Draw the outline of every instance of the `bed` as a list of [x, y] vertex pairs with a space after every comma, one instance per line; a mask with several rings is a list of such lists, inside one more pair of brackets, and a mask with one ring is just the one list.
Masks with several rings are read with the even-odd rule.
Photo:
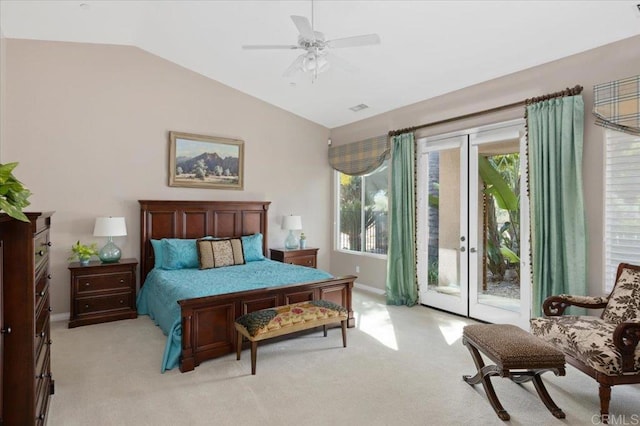
[[[177, 300], [179, 316], [174, 333], [169, 333], [163, 363], [163, 369], [171, 365], [164, 362], [177, 357], [180, 372], [191, 371], [203, 361], [235, 352], [236, 346], [234, 320], [242, 315], [257, 310], [287, 304], [313, 300], [328, 300], [344, 306], [348, 311], [348, 326], [353, 327], [355, 323], [352, 307], [352, 292], [355, 276], [334, 277], [312, 274], [311, 278], [304, 278], [299, 282], [291, 282], [291, 277], [284, 283], [260, 285], [253, 280], [243, 289], [220, 293], [212, 290], [211, 294]], [[147, 278], [156, 279], [159, 271], [154, 270], [155, 260], [151, 240], [159, 240], [163, 238], [179, 238], [188, 239], [209, 236], [217, 238], [236, 237], [262, 233], [262, 253], [266, 258], [268, 239], [268, 210], [270, 201], [194, 201], [140, 200], [141, 240], [141, 253], [140, 282], [143, 287]], [[168, 353], [177, 349], [179, 355]], [[251, 269], [257, 266], [246, 262]], [[192, 270], [191, 274], [205, 271]], [[141, 288], [141, 293], [148, 292]]]

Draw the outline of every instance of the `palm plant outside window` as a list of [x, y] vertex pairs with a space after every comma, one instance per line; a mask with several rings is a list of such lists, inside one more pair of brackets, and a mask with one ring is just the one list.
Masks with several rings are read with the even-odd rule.
[[386, 255], [388, 246], [388, 178], [387, 161], [384, 161], [381, 167], [366, 176], [352, 176], [337, 172], [339, 181], [338, 192], [338, 200], [339, 224], [338, 229], [337, 248], [343, 250]]

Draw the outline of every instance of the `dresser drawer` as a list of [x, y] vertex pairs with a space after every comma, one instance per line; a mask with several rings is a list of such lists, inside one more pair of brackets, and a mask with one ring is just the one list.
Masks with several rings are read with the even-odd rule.
[[316, 256], [299, 256], [295, 257], [290, 257], [286, 259], [286, 263], [304, 266], [311, 267], [315, 267]]
[[41, 354], [49, 353], [50, 337], [50, 327], [49, 318], [47, 317], [44, 322], [41, 329], [35, 334], [34, 341], [35, 352], [37, 359]]
[[35, 404], [35, 411], [34, 416], [38, 425], [44, 425], [47, 416], [49, 397], [51, 394], [51, 381], [52, 379], [50, 369], [50, 357], [47, 352], [41, 372], [38, 372], [34, 378], [35, 382], [36, 395]]
[[117, 273], [111, 273], [91, 275], [80, 275], [75, 278], [75, 290], [77, 295], [89, 294], [97, 292], [120, 290], [130, 290], [134, 278], [130, 272], [119, 272]]
[[49, 231], [45, 230], [37, 234], [34, 238], [34, 259], [35, 271], [37, 271], [46, 264], [49, 256], [49, 249], [51, 245], [49, 238]]
[[131, 310], [131, 292], [123, 293], [83, 298], [76, 299], [76, 311], [79, 315], [83, 315], [107, 311], [111, 312], [121, 310]]
[[35, 327], [36, 335], [38, 335], [45, 331], [45, 325], [48, 324], [50, 314], [49, 309], [49, 293], [47, 290], [39, 306], [39, 310], [36, 311], [36, 322]]
[[41, 374], [46, 374], [50, 372], [49, 363], [50, 354], [48, 340], [49, 336], [46, 333], [43, 345], [39, 347], [39, 350], [36, 354], [35, 375], [37, 379]]
[[45, 301], [48, 301], [48, 297], [49, 287], [48, 285], [49, 279], [47, 274], [41, 274], [36, 283], [36, 289], [34, 297], [35, 309], [36, 313], [38, 313], [42, 310], [49, 307], [44, 306]]

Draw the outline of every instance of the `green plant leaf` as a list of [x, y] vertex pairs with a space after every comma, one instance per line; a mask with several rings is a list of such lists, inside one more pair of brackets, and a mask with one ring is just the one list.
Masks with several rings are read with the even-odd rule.
[[511, 263], [519, 263], [520, 259], [518, 255], [506, 246], [502, 246], [501, 245], [500, 250], [504, 258], [505, 258]]
[[508, 210], [518, 210], [518, 200], [515, 194], [501, 175], [491, 164], [485, 156], [479, 156], [479, 173], [481, 178], [487, 187], [487, 191], [495, 198], [498, 205], [501, 209]]
[[13, 218], [25, 222], [29, 222], [29, 220], [19, 207], [17, 207], [12, 204], [5, 199], [0, 196], [0, 210], [4, 211], [8, 215]]
[[12, 163], [0, 164], [0, 210], [6, 212], [6, 214], [15, 219], [27, 222], [29, 221], [27, 217], [22, 211], [26, 206], [31, 205], [27, 198], [32, 194], [29, 190], [23, 186], [23, 184], [13, 176], [12, 172], [18, 164], [16, 161]]

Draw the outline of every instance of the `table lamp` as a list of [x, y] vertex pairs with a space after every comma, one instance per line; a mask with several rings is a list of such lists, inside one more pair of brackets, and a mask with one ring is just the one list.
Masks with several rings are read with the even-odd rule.
[[99, 237], [108, 237], [108, 241], [104, 247], [100, 250], [99, 255], [100, 260], [104, 263], [115, 263], [119, 261], [121, 257], [121, 250], [113, 242], [113, 237], [118, 236], [127, 236], [125, 218], [123, 217], [97, 217], [95, 223], [93, 235]]
[[294, 230], [302, 230], [301, 220], [301, 216], [288, 215], [290, 216], [284, 216], [282, 223], [282, 230], [289, 230], [289, 233], [285, 241], [285, 249], [294, 249], [298, 248], [298, 242], [296, 238], [293, 233]]

